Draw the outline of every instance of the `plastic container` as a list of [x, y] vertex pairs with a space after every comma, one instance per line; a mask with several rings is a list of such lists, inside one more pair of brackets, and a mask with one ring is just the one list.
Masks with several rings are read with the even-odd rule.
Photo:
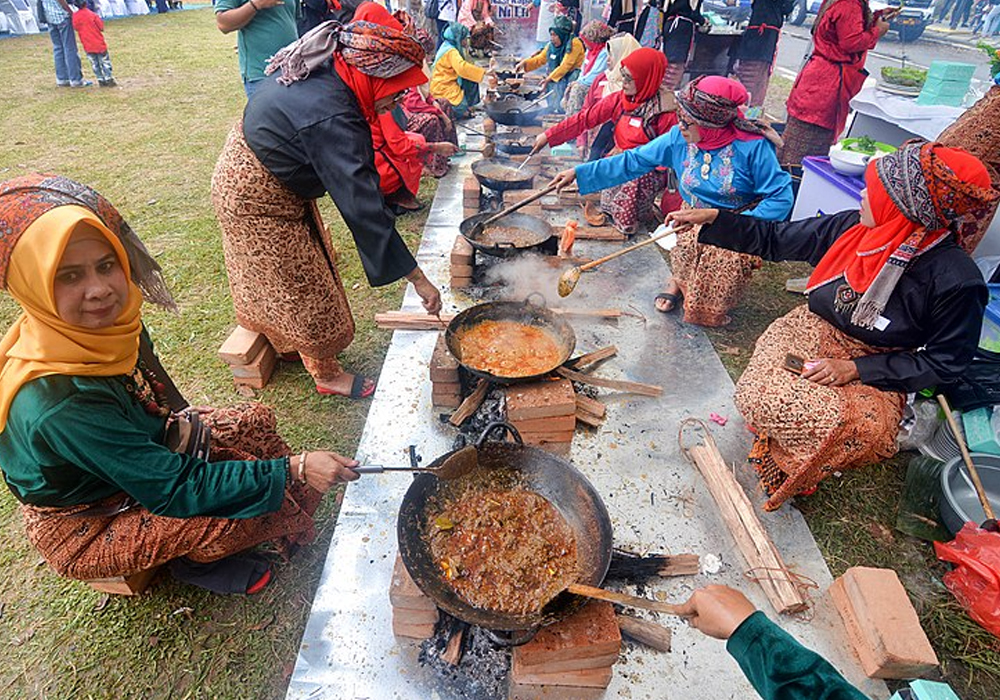
[[917, 104], [924, 105], [943, 105], [960, 107], [970, 86], [975, 69], [975, 65], [956, 62], [942, 61], [933, 61], [928, 71], [927, 78], [917, 100]]
[[988, 284], [990, 298], [985, 311], [979, 343], [980, 349], [1000, 355], [1000, 284]]
[[[994, 420], [994, 412], [992, 407], [982, 407], [964, 413], [962, 418], [964, 431], [969, 452], [978, 452], [996, 455], [1000, 455], [1000, 443], [998, 443], [996, 429], [998, 421]], [[996, 418], [1000, 420], [1000, 412], [998, 410]]]
[[827, 157], [806, 156], [802, 161], [802, 178], [791, 217], [793, 221], [831, 213], [859, 208], [861, 190], [865, 187], [863, 179], [841, 174], [835, 171]]

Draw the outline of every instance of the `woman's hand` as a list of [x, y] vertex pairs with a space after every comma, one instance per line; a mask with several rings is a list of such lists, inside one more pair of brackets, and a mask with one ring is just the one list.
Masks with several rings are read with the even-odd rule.
[[573, 184], [576, 180], [576, 173], [574, 168], [570, 168], [557, 174], [550, 184], [551, 185], [556, 185], [556, 190], [561, 190]]
[[704, 588], [696, 590], [688, 600], [680, 606], [679, 614], [687, 617], [690, 625], [707, 635], [719, 639], [728, 639], [745, 620], [757, 610], [754, 606], [740, 591], [724, 586], [718, 585], [709, 585]]
[[815, 383], [827, 386], [842, 386], [860, 378], [858, 370], [854, 361], [837, 359], [824, 358], [820, 359], [809, 360], [804, 363], [805, 370], [801, 376]]
[[543, 132], [538, 134], [534, 142], [531, 152], [532, 155], [542, 150], [548, 143], [546, 134]]
[[543, 93], [547, 90], [547, 88], [551, 81], [550, 77], [545, 77], [541, 82], [539, 86], [539, 91]]
[[351, 468], [358, 466], [358, 462], [333, 452], [317, 451], [305, 453], [305, 461], [304, 468], [300, 468], [296, 457], [291, 457], [291, 465], [293, 470], [300, 470], [293, 475], [297, 479], [299, 471], [304, 477], [306, 484], [319, 492], [324, 493], [337, 484], [356, 480], [361, 476]]
[[514, 65], [514, 72], [517, 73], [524, 72], [527, 63], [523, 60]]
[[889, 30], [890, 26], [888, 22], [881, 16], [876, 19], [874, 25], [877, 31], [880, 38], [885, 36], [885, 35]]
[[418, 265], [406, 278], [414, 285], [416, 291], [422, 300], [422, 304], [428, 314], [437, 315], [441, 312], [442, 303], [439, 291], [427, 278]]
[[669, 224], [674, 224], [677, 231], [682, 231], [687, 230], [696, 225], [711, 225], [716, 219], [720, 210], [713, 208], [707, 208], [705, 209], [682, 209], [672, 212], [666, 216], [666, 222]]
[[430, 145], [431, 150], [436, 154], [448, 157], [455, 155], [460, 151], [459, 147], [449, 142], [435, 142]]

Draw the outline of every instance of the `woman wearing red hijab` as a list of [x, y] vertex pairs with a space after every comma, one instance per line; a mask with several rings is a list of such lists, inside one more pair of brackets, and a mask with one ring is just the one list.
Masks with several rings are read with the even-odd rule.
[[354, 323], [336, 266], [336, 256], [314, 202], [328, 192], [353, 236], [370, 283], [378, 287], [405, 277], [412, 282], [430, 314], [442, 308], [438, 290], [428, 281], [395, 228], [394, 217], [381, 196], [370, 127], [381, 113], [391, 110], [409, 88], [427, 81], [422, 69], [424, 50], [383, 7], [365, 2], [349, 24], [324, 23], [275, 55], [267, 71], [272, 73], [245, 108], [244, 119], [233, 128], [211, 181], [213, 202], [222, 231], [225, 258], [237, 320], [243, 327], [263, 333], [279, 353], [298, 353], [321, 393], [365, 398], [374, 391], [373, 381], [345, 372], [336, 357], [353, 339]]
[[[624, 183], [662, 168], [671, 168], [677, 176], [680, 197], [688, 207], [742, 208], [746, 216], [778, 221], [786, 218], [793, 204], [790, 176], [779, 168], [773, 142], [780, 141], [774, 131], [743, 118], [739, 107], [747, 102], [747, 91], [736, 81], [716, 76], [705, 76], [689, 83], [678, 95], [677, 127], [646, 145], [560, 173], [555, 180], [562, 187], [576, 180], [582, 195]], [[738, 303], [754, 269], [760, 266], [759, 258], [699, 244], [696, 230], [678, 234], [677, 244], [670, 252], [671, 275], [664, 292], [654, 299], [655, 309], [665, 313], [675, 310], [684, 296], [684, 322], [713, 327], [725, 325], [730, 321], [729, 311]]]
[[[591, 106], [553, 126], [537, 137], [532, 152], [537, 152], [547, 144], [554, 146], [570, 141], [585, 132], [609, 122], [614, 123], [615, 154], [646, 144], [668, 131], [677, 123], [676, 102], [671, 91], [662, 84], [668, 62], [661, 51], [641, 47], [622, 60], [621, 72], [623, 89], [606, 96]], [[624, 233], [631, 234], [659, 223], [654, 200], [664, 189], [666, 176], [663, 172], [655, 170], [602, 192], [601, 207], [612, 219], [615, 226]]]
[[[968, 235], [976, 233], [978, 220], [998, 197], [984, 164], [967, 152], [928, 143], [912, 143], [869, 164], [860, 209], [788, 223], [768, 222], [713, 209], [687, 210], [670, 215], [675, 223], [700, 225], [699, 242], [777, 260], [807, 261], [817, 266], [809, 279], [808, 302], [772, 324], [756, 343], [755, 353], [736, 387], [736, 403], [757, 436], [750, 458], [770, 496], [765, 508], [773, 511], [789, 498], [813, 489], [830, 473], [881, 461], [897, 452], [896, 436], [907, 394], [945, 383], [959, 376], [972, 360], [978, 344], [987, 291], [978, 269], [967, 253]], [[789, 353], [805, 360], [801, 376], [782, 368]]]

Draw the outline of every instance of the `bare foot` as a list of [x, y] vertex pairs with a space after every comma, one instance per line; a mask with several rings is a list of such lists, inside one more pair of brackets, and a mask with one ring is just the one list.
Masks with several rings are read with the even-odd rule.
[[672, 311], [676, 308], [682, 297], [681, 291], [676, 281], [672, 278], [666, 283], [664, 292], [656, 297], [654, 301], [654, 307], [659, 311], [663, 313], [668, 313]]

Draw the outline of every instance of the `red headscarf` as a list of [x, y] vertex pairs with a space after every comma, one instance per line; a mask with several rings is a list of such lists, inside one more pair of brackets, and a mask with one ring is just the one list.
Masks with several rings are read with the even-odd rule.
[[737, 81], [719, 76], [703, 76], [688, 83], [676, 96], [684, 117], [698, 125], [700, 136], [697, 146], [703, 150], [714, 150], [728, 145], [736, 140], [750, 140], [763, 138], [762, 128], [744, 119], [740, 107], [747, 103], [749, 97], [745, 88]]
[[847, 287], [838, 291], [838, 301], [846, 305], [857, 304], [851, 320], [856, 326], [873, 327], [899, 277], [913, 259], [930, 249], [950, 234], [954, 234], [959, 245], [963, 245], [965, 229], [983, 215], [985, 208], [1000, 195], [992, 189], [989, 173], [979, 159], [963, 150], [947, 148], [937, 143], [908, 143], [898, 151], [870, 162], [865, 175], [868, 199], [875, 225], [872, 229], [860, 223], [844, 232], [822, 258], [809, 278], [809, 291], [843, 276]]
[[621, 65], [629, 70], [637, 89], [636, 95], [631, 98], [622, 94], [623, 104], [626, 110], [631, 111], [654, 96], [659, 92], [668, 64], [666, 57], [661, 51], [645, 47], [632, 52], [622, 60]]
[[[367, 121], [372, 124], [377, 118], [374, 106], [377, 100], [394, 95], [407, 89], [428, 82], [421, 66], [422, 54], [415, 64], [397, 75], [386, 78], [374, 77], [365, 73], [346, 59], [343, 54], [343, 50], [334, 51], [334, 60], [337, 73], [351, 89], [355, 95]], [[359, 6], [349, 27], [358, 22], [366, 22], [387, 28], [398, 34], [399, 49], [409, 52], [411, 48], [404, 43], [411, 42], [420, 47], [416, 40], [404, 34], [404, 26], [383, 7], [373, 2], [366, 2]]]

